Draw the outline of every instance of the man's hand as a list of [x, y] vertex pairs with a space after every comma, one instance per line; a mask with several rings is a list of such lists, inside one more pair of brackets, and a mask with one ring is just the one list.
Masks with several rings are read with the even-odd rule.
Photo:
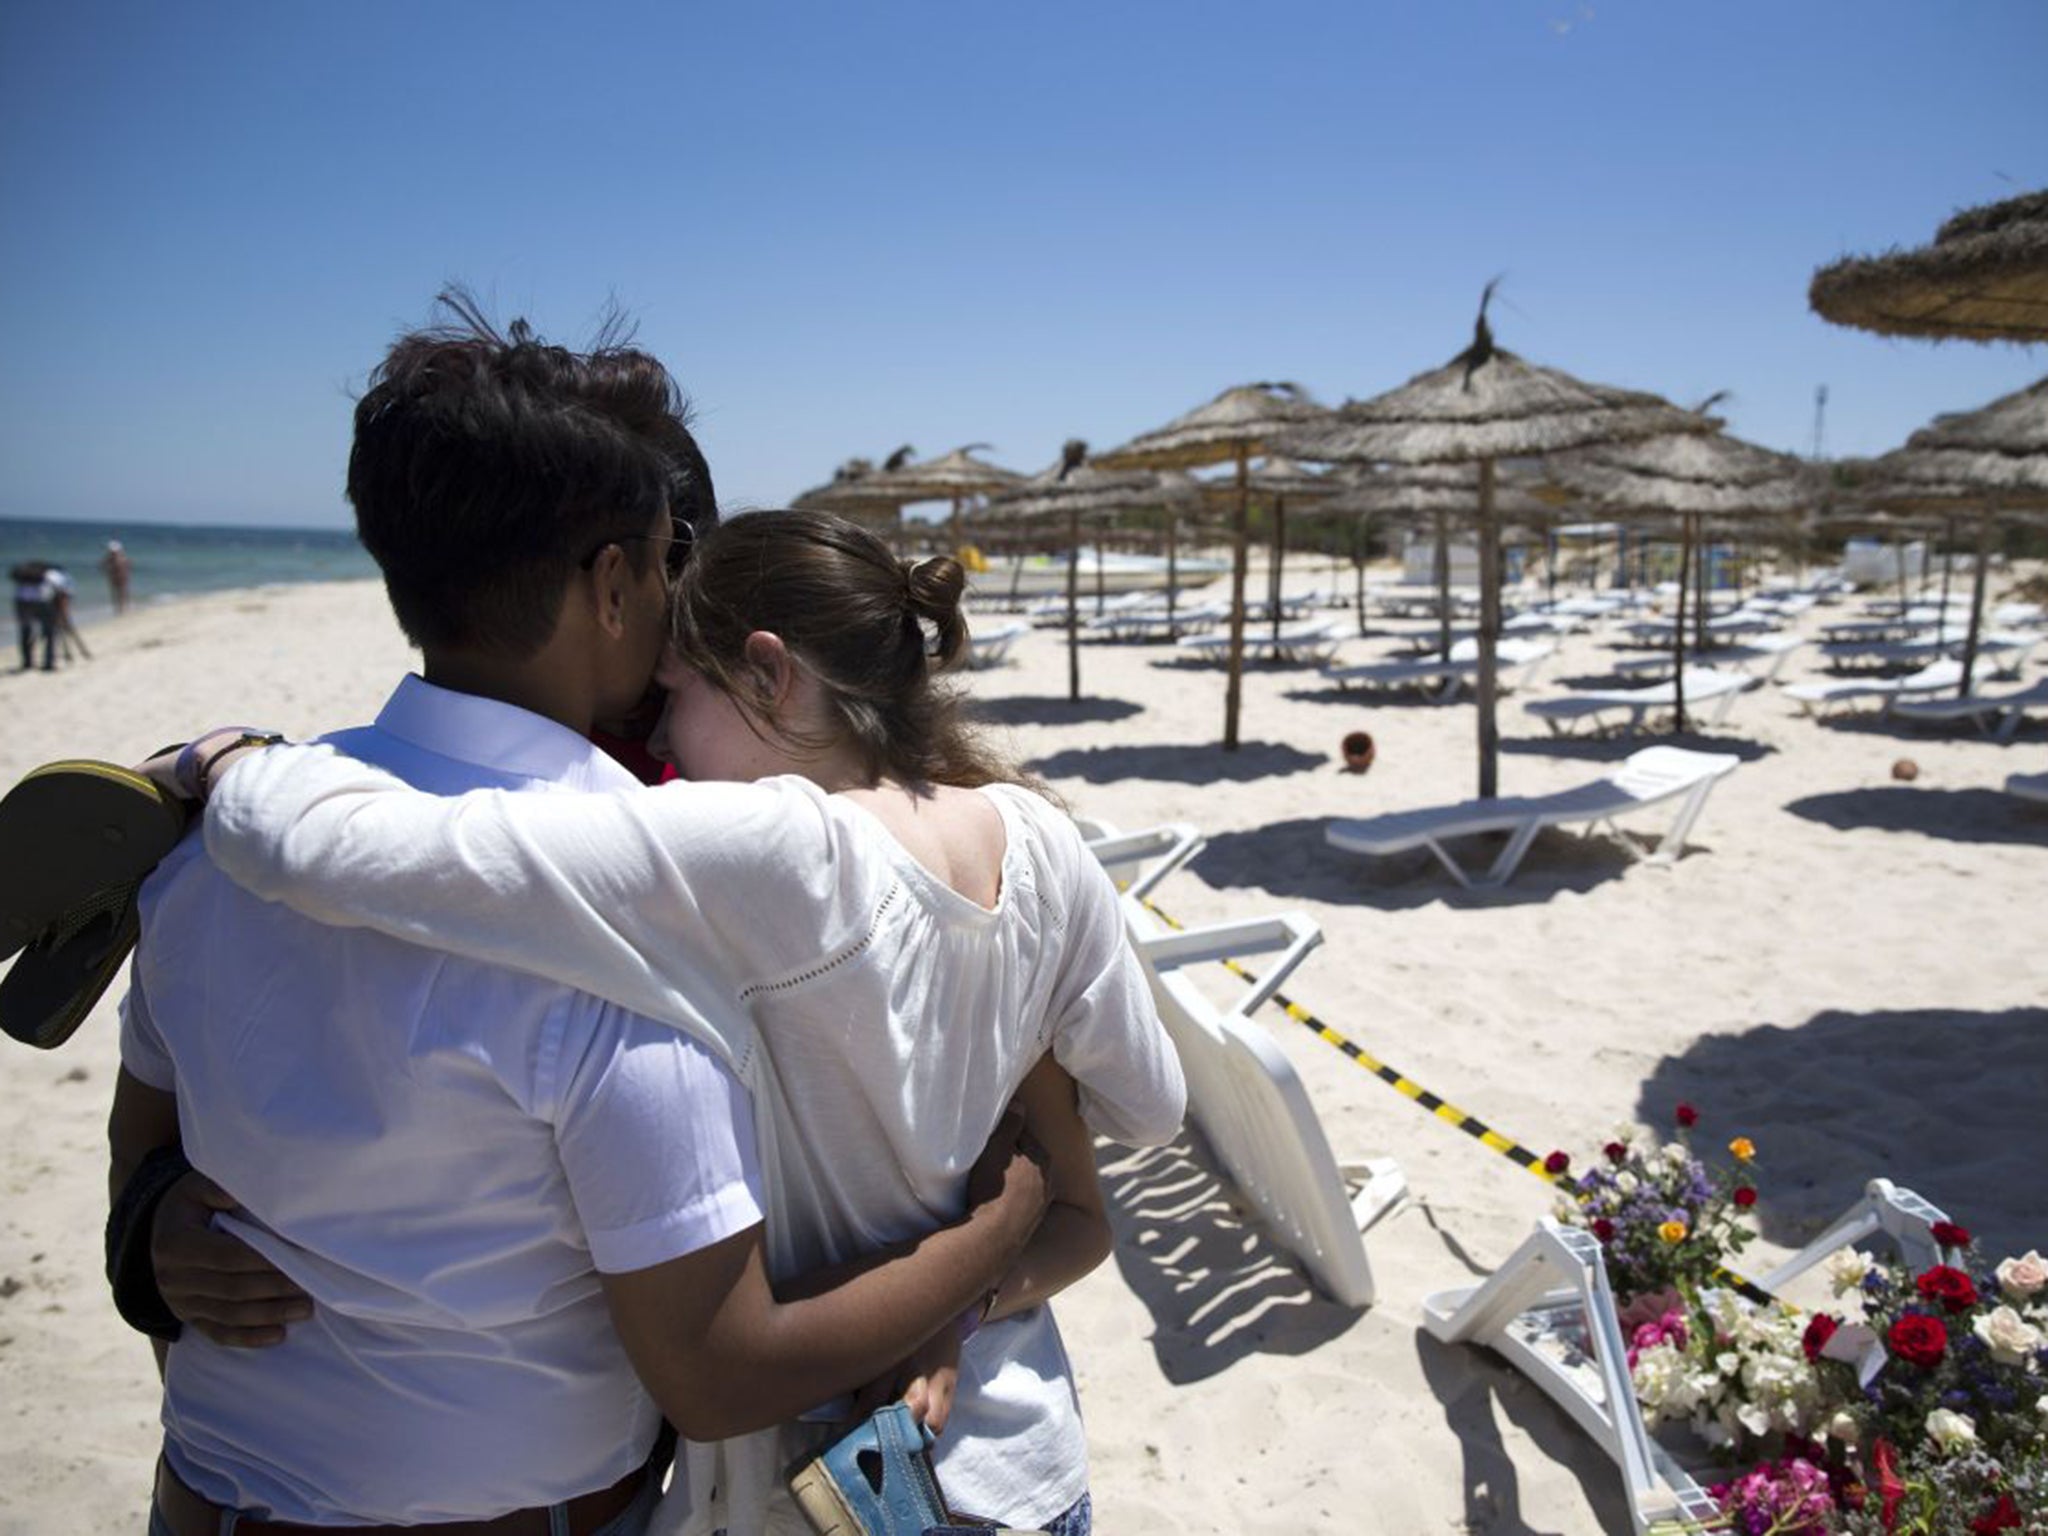
[[240, 1240], [208, 1226], [212, 1213], [239, 1209], [234, 1198], [200, 1173], [187, 1173], [166, 1192], [154, 1215], [150, 1256], [165, 1304], [179, 1320], [221, 1346], [259, 1349], [284, 1342], [287, 1325], [312, 1316], [312, 1301], [295, 1283]]

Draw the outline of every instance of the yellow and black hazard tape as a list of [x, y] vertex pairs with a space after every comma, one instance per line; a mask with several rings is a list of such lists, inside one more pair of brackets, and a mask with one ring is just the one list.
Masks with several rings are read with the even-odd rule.
[[[1546, 1183], [1558, 1185], [1567, 1169], [1551, 1167], [1547, 1159], [1437, 1095], [1335, 1030], [1307, 1009], [1276, 989], [1269, 999], [1287, 1015], [1436, 1118], [1460, 1130]], [[1724, 1268], [1716, 1276], [1748, 1299], [1757, 1303], [1784, 1305], [1771, 1292], [1735, 1272]], [[1220, 962], [1228, 971], [1255, 986], [1261, 979], [1245, 965], [1231, 958]], [[1177, 931], [1185, 927], [1148, 898], [1139, 898], [1145, 909]]]

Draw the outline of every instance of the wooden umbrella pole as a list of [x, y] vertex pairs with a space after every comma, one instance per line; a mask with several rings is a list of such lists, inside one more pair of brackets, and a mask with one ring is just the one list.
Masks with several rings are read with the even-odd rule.
[[1167, 582], [1167, 598], [1166, 603], [1169, 635], [1176, 633], [1173, 622], [1176, 613], [1178, 580], [1177, 571], [1178, 513], [1169, 508], [1167, 514], [1166, 534]]
[[1696, 564], [1696, 603], [1694, 617], [1694, 652], [1703, 653], [1708, 649], [1710, 605], [1710, 574], [1712, 543], [1703, 518], [1699, 518], [1693, 524], [1698, 546], [1698, 558]]
[[1274, 610], [1274, 645], [1280, 644], [1280, 572], [1286, 560], [1286, 498], [1277, 495], [1274, 499], [1274, 568], [1266, 580], [1266, 592]]
[[1556, 516], [1552, 516], [1547, 523], [1546, 578], [1547, 604], [1554, 610], [1557, 599], [1556, 594], [1557, 569], [1561, 552], [1561, 545]]
[[1479, 764], [1479, 798], [1494, 798], [1498, 792], [1498, 734], [1496, 714], [1496, 644], [1500, 626], [1500, 542], [1494, 507], [1495, 466], [1491, 457], [1479, 460], [1479, 497], [1480, 617], [1478, 639], [1477, 695]]
[[1244, 445], [1239, 445], [1236, 457], [1237, 498], [1233, 530], [1233, 558], [1226, 693], [1226, 712], [1223, 746], [1227, 751], [1238, 748], [1245, 621], [1245, 592], [1248, 563], [1248, 454]]
[[1953, 555], [1956, 544], [1956, 518], [1951, 514], [1946, 518], [1943, 542], [1944, 552], [1942, 562], [1942, 581], [1940, 591], [1940, 623], [1945, 626], [1950, 592], [1950, 580]]
[[951, 498], [951, 506], [949, 522], [949, 536], [952, 547], [952, 551], [956, 558], [963, 545], [961, 517], [962, 500], [956, 495]]
[[1070, 702], [1078, 702], [1080, 685], [1078, 642], [1078, 598], [1080, 531], [1080, 511], [1078, 505], [1070, 507], [1068, 516], [1069, 554], [1066, 588], [1067, 606], [1066, 621], [1069, 657]]
[[1366, 638], [1368, 632], [1367, 617], [1366, 568], [1369, 552], [1369, 514], [1359, 513], [1354, 524], [1353, 545], [1358, 632], [1361, 639]]
[[1684, 678], [1685, 634], [1692, 548], [1692, 520], [1690, 516], [1681, 516], [1681, 549], [1678, 582], [1678, 607], [1674, 624], [1674, 732], [1683, 732], [1686, 727]]
[[[1993, 519], [1988, 507], [1979, 517], [1971, 607], [1966, 634], [1958, 697], [1966, 697], [1971, 693], [1974, 664], [1977, 656], [1986, 591], [1989, 548]], [[1942, 620], [1945, 624], [1945, 607]]]
[[1448, 528], [1447, 513], [1440, 508], [1434, 516], [1435, 547], [1434, 566], [1437, 588], [1440, 636], [1439, 653], [1443, 660], [1448, 661], [1451, 647], [1452, 614], [1449, 573]]

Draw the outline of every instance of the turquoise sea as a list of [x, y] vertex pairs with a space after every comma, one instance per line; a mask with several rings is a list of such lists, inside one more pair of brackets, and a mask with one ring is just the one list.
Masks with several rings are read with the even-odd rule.
[[131, 599], [139, 606], [185, 595], [258, 585], [375, 578], [377, 569], [350, 529], [296, 529], [0, 518], [0, 570], [30, 559], [61, 565], [75, 581], [74, 614], [82, 627], [109, 617], [112, 601], [99, 562], [110, 539], [120, 539], [132, 562]]

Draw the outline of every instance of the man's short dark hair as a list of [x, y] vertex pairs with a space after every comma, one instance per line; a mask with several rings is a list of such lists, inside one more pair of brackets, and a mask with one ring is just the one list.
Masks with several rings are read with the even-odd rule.
[[347, 485], [361, 540], [383, 572], [392, 607], [405, 634], [423, 649], [484, 649], [519, 657], [538, 651], [554, 630], [569, 573], [603, 543], [619, 539], [638, 569], [653, 555], [642, 536], [663, 512], [707, 526], [717, 518], [709, 471], [687, 426], [687, 403], [666, 369], [650, 355], [625, 345], [623, 326], [615, 316], [586, 353], [544, 343], [520, 320], [499, 334], [467, 293], [449, 289], [436, 300], [451, 320], [403, 336], [391, 348], [357, 406]]

